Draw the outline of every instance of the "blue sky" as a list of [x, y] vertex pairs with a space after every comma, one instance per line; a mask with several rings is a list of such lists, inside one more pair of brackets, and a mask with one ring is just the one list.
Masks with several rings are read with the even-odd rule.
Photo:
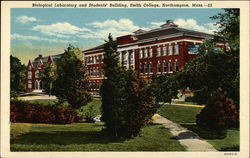
[[224, 11], [221, 9], [157, 9], [142, 8], [136, 9], [128, 8], [124, 9], [104, 8], [105, 9], [97, 8], [98, 9], [90, 8], [68, 8], [64, 9], [58, 8], [47, 9], [41, 8], [11, 8], [11, 54], [21, 59], [22, 63], [27, 64], [28, 59], [33, 59], [40, 54], [45, 56], [62, 53], [69, 43], [83, 50], [102, 44], [110, 32], [115, 37], [132, 33], [140, 28], [146, 30], [157, 28], [167, 20], [172, 20], [182, 28], [193, 29], [199, 31], [211, 33], [217, 29], [213, 24], [216, 22], [208, 18], [210, 17]]

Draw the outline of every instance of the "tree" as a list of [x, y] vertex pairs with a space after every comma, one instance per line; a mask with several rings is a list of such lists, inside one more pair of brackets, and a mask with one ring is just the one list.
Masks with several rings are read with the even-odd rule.
[[45, 89], [48, 94], [51, 95], [51, 91], [53, 86], [53, 82], [55, 81], [57, 77], [56, 72], [56, 65], [52, 63], [48, 63], [44, 68], [41, 75], [42, 80], [45, 84]]
[[105, 122], [105, 126], [107, 131], [113, 135], [117, 136], [119, 135], [120, 136], [124, 128], [126, 116], [126, 109], [124, 108], [126, 104], [126, 75], [125, 70], [124, 70], [120, 67], [119, 60], [119, 55], [117, 51], [117, 44], [113, 39], [111, 35], [109, 35], [109, 39], [106, 43], [104, 47], [104, 68], [105, 78], [102, 85], [100, 90], [100, 94], [102, 97], [102, 115], [101, 120]]
[[225, 13], [220, 13], [211, 17], [211, 19], [215, 20], [219, 20], [219, 21], [215, 23], [218, 25], [220, 29], [217, 33], [219, 35], [223, 37], [229, 44], [230, 49], [231, 47], [231, 53], [235, 52], [238, 53], [239, 49], [239, 33], [240, 29], [239, 25], [240, 19], [240, 10], [238, 9], [224, 9]]
[[83, 60], [82, 53], [79, 49], [72, 46], [69, 46], [65, 51], [61, 58], [58, 60], [57, 65], [57, 78], [55, 81], [54, 86], [52, 90], [55, 95], [61, 100], [64, 101], [68, 101], [68, 102], [73, 109], [78, 109], [82, 106], [86, 105], [87, 103], [91, 101], [91, 95], [89, 91], [90, 89], [88, 79], [86, 66], [84, 64]]
[[21, 64], [20, 60], [18, 58], [11, 55], [10, 58], [10, 80], [11, 92], [11, 96], [14, 97], [19, 93], [25, 90], [25, 70], [26, 68], [24, 64]]
[[153, 91], [151, 87], [149, 85], [144, 79], [140, 79], [137, 73], [132, 70], [128, 70], [128, 76], [126, 88], [127, 93], [128, 97], [126, 102], [127, 116], [126, 124], [125, 128], [123, 132], [129, 136], [129, 137], [133, 136], [137, 136], [141, 132], [141, 128], [149, 124], [153, 115], [156, 113], [157, 107], [155, 102], [155, 98], [153, 95]]
[[142, 127], [148, 124], [152, 116], [156, 112], [155, 101], [153, 96], [153, 92], [145, 81], [139, 78], [139, 76], [132, 70], [127, 70], [122, 67], [119, 61], [119, 54], [117, 51], [117, 45], [116, 43], [109, 34], [109, 39], [106, 43], [104, 49], [105, 52], [104, 57], [104, 66], [105, 78], [101, 87], [100, 92], [102, 99], [102, 115], [101, 119], [105, 122], [106, 130], [113, 135], [118, 136], [130, 137], [137, 136], [140, 132]]

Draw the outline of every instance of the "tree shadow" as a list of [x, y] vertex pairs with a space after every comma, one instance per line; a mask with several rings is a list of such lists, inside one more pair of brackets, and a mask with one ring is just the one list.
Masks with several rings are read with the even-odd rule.
[[35, 144], [43, 145], [54, 144], [62, 145], [79, 144], [92, 144], [96, 143], [101, 144], [106, 144], [116, 142], [116, 143], [125, 141], [127, 139], [126, 138], [110, 136], [107, 132], [103, 131], [51, 131], [49, 132], [30, 132], [21, 136], [18, 138], [11, 141], [11, 143], [23, 144], [27, 145], [30, 144], [34, 145]]
[[190, 131], [186, 131], [188, 132], [183, 132], [179, 134], [177, 134], [179, 135], [171, 138], [173, 139], [179, 140], [186, 139], [200, 139], [200, 137], [196, 134]]
[[204, 129], [199, 127], [195, 124], [179, 124], [182, 126], [186, 128], [191, 131], [192, 131], [202, 138], [205, 139], [222, 139], [226, 137], [226, 135], [220, 135], [217, 133], [215, 132], [217, 131], [213, 131], [206, 129]]

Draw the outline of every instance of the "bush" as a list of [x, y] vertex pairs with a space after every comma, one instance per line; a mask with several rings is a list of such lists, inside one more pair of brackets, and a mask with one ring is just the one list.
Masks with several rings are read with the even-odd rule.
[[10, 110], [10, 118], [11, 122], [16, 122], [35, 123], [39, 123], [60, 124], [67, 124], [75, 122], [77, 122], [79, 118], [76, 113], [73, 109], [68, 107], [52, 106], [44, 106], [43, 104], [31, 103], [27, 103], [29, 102], [14, 100], [16, 101], [11, 101]]
[[197, 120], [196, 121], [198, 126], [202, 127], [203, 128], [208, 128], [215, 131], [220, 135], [221, 135], [225, 134], [225, 130], [228, 128], [238, 126], [239, 124], [239, 112], [236, 107], [236, 106], [231, 98], [227, 97], [227, 93], [221, 90], [217, 90], [219, 91], [214, 92], [211, 97], [209, 101], [207, 106], [203, 109], [202, 109], [201, 113], [196, 116]]

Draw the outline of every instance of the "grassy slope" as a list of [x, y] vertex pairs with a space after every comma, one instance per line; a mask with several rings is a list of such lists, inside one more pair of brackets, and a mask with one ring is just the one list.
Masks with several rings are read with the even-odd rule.
[[[227, 132], [227, 136], [224, 138], [219, 138], [213, 133], [207, 130], [197, 127], [195, 123], [196, 117], [196, 115], [200, 112], [202, 108], [192, 107], [172, 106], [162, 106], [162, 107], [158, 109], [158, 113], [163, 116], [173, 121], [174, 122], [178, 123], [192, 131], [196, 133], [201, 137], [206, 140], [216, 148], [217, 150], [222, 151], [238, 151], [239, 149], [239, 130], [237, 129], [229, 129]], [[191, 123], [192, 124], [187, 124], [187, 123]]]
[[200, 112], [202, 108], [193, 107], [189, 107], [181, 106], [163, 105], [162, 107], [158, 109], [157, 113], [164, 117], [169, 119], [173, 121], [173, 122], [180, 123], [195, 123], [196, 119], [195, 116]]
[[[11, 151], [186, 151], [176, 140], [170, 138], [173, 136], [164, 128], [160, 125], [153, 125], [143, 128], [141, 136], [136, 137], [132, 139], [127, 140], [122, 138], [117, 138], [110, 136], [106, 133], [102, 131], [103, 123], [99, 122], [100, 123], [84, 123], [65, 125], [60, 125], [32, 124], [31, 128], [20, 136], [16, 137], [11, 140]], [[12, 133], [14, 133], [23, 125], [20, 123], [12, 124]]]

